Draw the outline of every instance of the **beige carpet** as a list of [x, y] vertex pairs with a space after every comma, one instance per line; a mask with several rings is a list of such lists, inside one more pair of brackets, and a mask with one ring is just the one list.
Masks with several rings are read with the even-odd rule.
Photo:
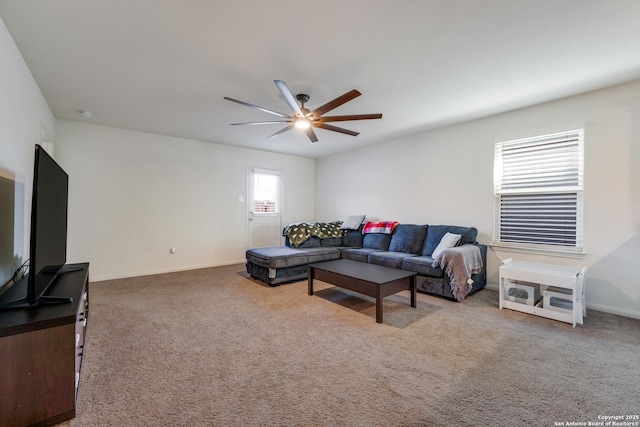
[[374, 300], [318, 282], [316, 296], [308, 296], [306, 281], [270, 288], [247, 277], [243, 264], [178, 273], [92, 283], [90, 287], [90, 314], [76, 418], [60, 425], [69, 426], [553, 426], [557, 423], [598, 421], [600, 416], [640, 414], [640, 321], [589, 310], [585, 324], [579, 327], [508, 310], [498, 310], [498, 292], [485, 289], [459, 304], [419, 293], [417, 308], [410, 308], [408, 291], [384, 299], [384, 324], [376, 324]]

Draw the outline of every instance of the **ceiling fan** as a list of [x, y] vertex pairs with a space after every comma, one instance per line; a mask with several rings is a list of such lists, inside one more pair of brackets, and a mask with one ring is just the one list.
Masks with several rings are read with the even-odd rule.
[[265, 121], [238, 123], [233, 123], [230, 125], [253, 125], [266, 124], [289, 123], [286, 127], [267, 137], [272, 138], [290, 130], [296, 127], [303, 129], [311, 142], [315, 142], [319, 140], [313, 130], [314, 127], [354, 136], [356, 136], [360, 133], [328, 124], [330, 122], [376, 119], [382, 118], [382, 114], [364, 114], [356, 115], [324, 116], [322, 115], [361, 95], [360, 92], [354, 89], [336, 98], [313, 110], [305, 109], [305, 105], [309, 100], [309, 95], [305, 94], [298, 94], [294, 97], [284, 81], [278, 80], [274, 80], [275, 83], [285, 100], [294, 113], [290, 115], [285, 114], [242, 101], [228, 97], [224, 97], [224, 99], [263, 111], [283, 118], [284, 120]]

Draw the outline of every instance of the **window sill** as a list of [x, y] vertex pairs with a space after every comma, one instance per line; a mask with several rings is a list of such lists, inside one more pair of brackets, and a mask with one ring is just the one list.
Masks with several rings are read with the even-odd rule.
[[511, 252], [553, 256], [580, 259], [586, 257], [586, 252], [582, 251], [579, 252], [559, 249], [537, 248], [516, 246], [500, 243], [495, 243], [488, 245], [492, 250], [505, 251]]

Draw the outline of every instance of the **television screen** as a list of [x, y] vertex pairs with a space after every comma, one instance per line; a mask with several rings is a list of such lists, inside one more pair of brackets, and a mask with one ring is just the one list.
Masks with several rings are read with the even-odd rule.
[[36, 145], [34, 171], [31, 220], [30, 261], [27, 294], [28, 303], [32, 305], [36, 303], [56, 277], [66, 261], [67, 231], [68, 175], [49, 155], [40, 145]]

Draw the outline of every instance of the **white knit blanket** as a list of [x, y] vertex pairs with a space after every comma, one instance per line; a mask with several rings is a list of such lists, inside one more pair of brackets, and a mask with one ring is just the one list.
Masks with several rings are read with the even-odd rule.
[[459, 301], [463, 301], [472, 288], [473, 281], [470, 275], [478, 273], [482, 270], [483, 264], [480, 249], [476, 245], [469, 244], [459, 246], [444, 250], [438, 258], [434, 260], [433, 267], [441, 267], [449, 277], [452, 292], [455, 298]]

